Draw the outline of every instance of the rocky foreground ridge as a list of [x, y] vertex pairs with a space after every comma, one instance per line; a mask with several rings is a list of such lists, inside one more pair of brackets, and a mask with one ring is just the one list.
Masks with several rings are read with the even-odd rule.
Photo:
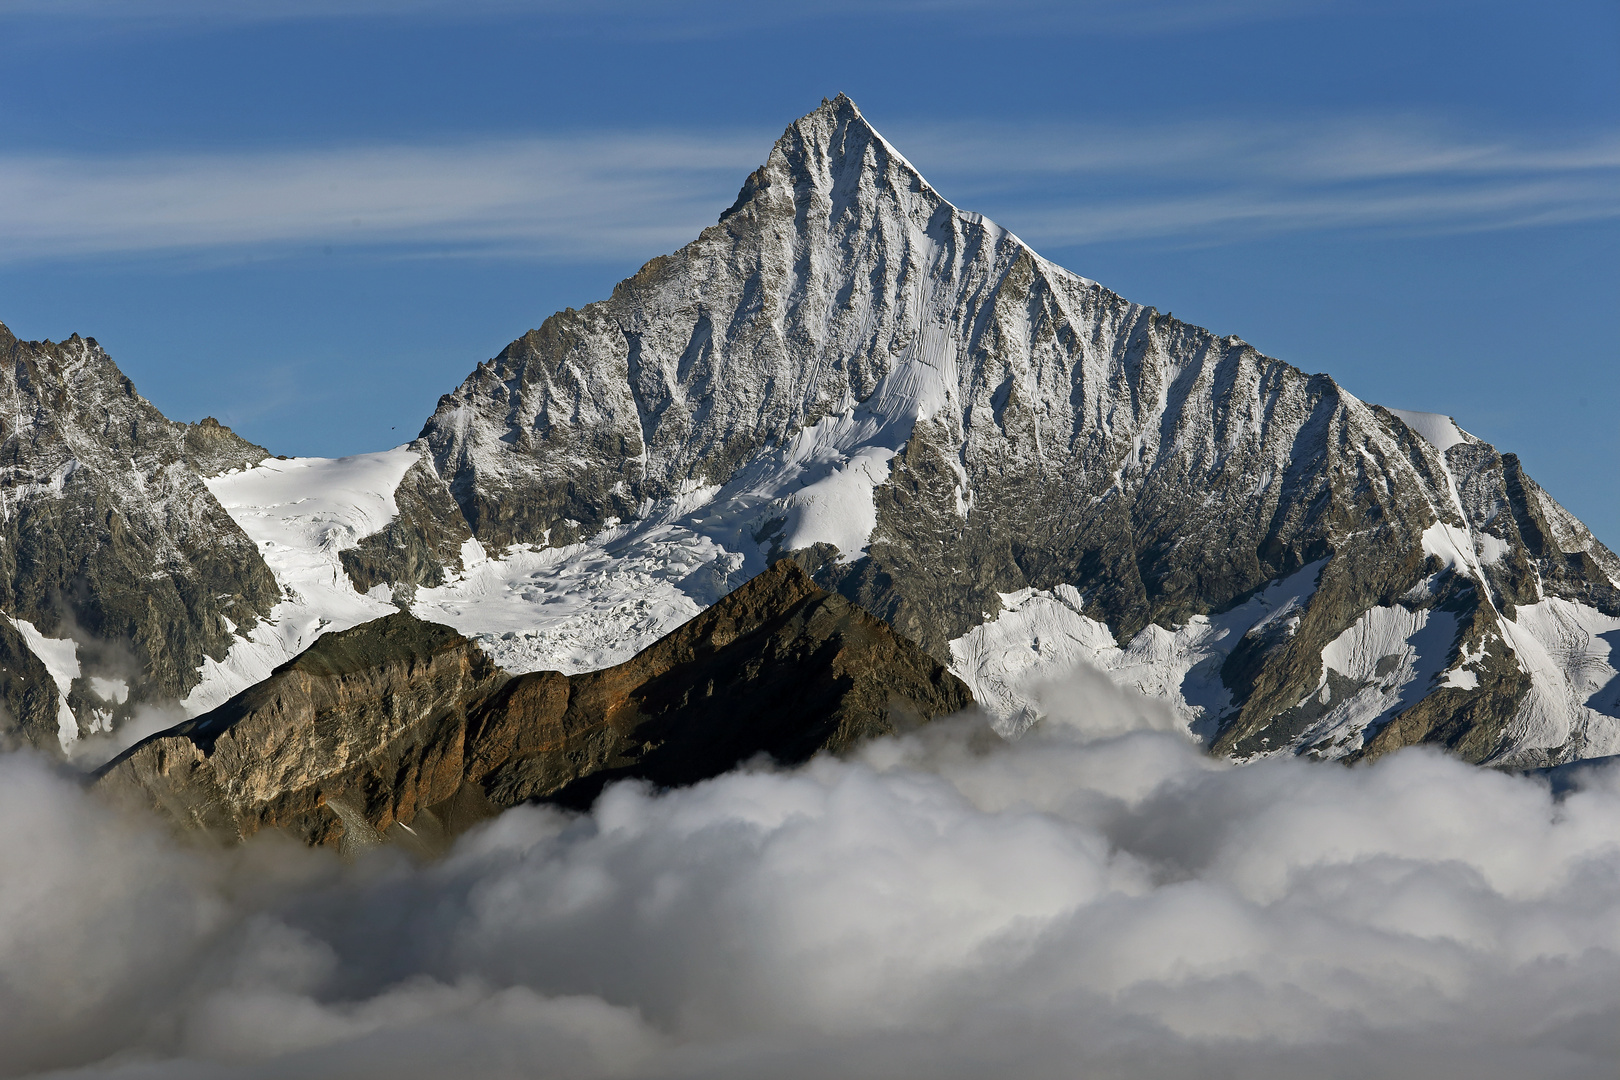
[[863, 739], [898, 731], [972, 704], [967, 688], [921, 650], [845, 599], [821, 590], [795, 564], [783, 561], [623, 665], [572, 677], [549, 671], [509, 677], [461, 634], [402, 612], [326, 637], [265, 680], [211, 712], [140, 742], [100, 770], [96, 786], [112, 799], [155, 809], [177, 824], [233, 842], [266, 828], [283, 828], [313, 843], [366, 844], [383, 837], [430, 849], [476, 820], [530, 799], [584, 807], [613, 779], [638, 778], [663, 787], [694, 783], [762, 754], [787, 765], [803, 762], [819, 751], [844, 752]]

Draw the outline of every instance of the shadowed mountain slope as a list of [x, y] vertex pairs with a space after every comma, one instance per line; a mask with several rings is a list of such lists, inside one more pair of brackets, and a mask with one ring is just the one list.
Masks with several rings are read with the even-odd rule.
[[531, 798], [584, 806], [611, 780], [636, 777], [663, 786], [694, 783], [763, 753], [788, 765], [966, 707], [973, 701], [964, 686], [922, 651], [843, 598], [820, 590], [793, 562], [783, 562], [622, 666], [571, 677], [547, 671], [509, 679], [473, 644], [451, 630], [401, 613], [321, 638], [312, 648], [214, 711], [142, 741], [98, 772], [98, 787], [115, 800], [154, 808], [177, 823], [231, 841], [269, 827], [285, 828], [313, 843], [362, 843], [383, 835], [429, 846], [480, 817]]

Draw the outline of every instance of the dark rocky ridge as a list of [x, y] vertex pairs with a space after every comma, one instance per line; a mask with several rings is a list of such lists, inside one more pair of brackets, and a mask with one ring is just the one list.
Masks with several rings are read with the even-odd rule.
[[840, 754], [866, 739], [891, 733], [973, 704], [966, 687], [913, 643], [843, 597], [822, 591], [796, 564], [783, 560], [621, 666], [569, 677], [548, 671], [515, 677], [475, 719], [469, 734], [468, 774], [498, 806], [540, 797], [575, 806], [588, 805], [605, 784], [619, 778], [641, 778], [661, 786], [686, 785], [717, 774], [761, 752], [784, 764], [798, 764], [822, 749]]
[[[1296, 633], [1235, 649], [1222, 673], [1233, 699], [1213, 749], [1241, 756], [1300, 742], [1311, 718], [1306, 703], [1323, 675], [1322, 648], [1374, 606], [1440, 607], [1458, 614], [1462, 628], [1451, 655], [1484, 649], [1477, 688], [1432, 693], [1365, 751], [1411, 741], [1440, 741], [1475, 761], [1516, 752], [1499, 736], [1529, 687], [1497, 624], [1520, 603], [1559, 596], [1620, 616], [1620, 561], [1524, 475], [1513, 457], [1471, 438], [1442, 452], [1387, 410], [1358, 401], [1327, 375], [1309, 374], [1246, 345], [1137, 304], [1044, 261], [1014, 236], [949, 204], [840, 97], [791, 125], [718, 223], [678, 252], [652, 260], [604, 301], [554, 315], [474, 371], [425, 424], [421, 437], [477, 535], [487, 543], [568, 543], [697, 484], [723, 484], [751, 454], [874, 394], [884, 380], [923, 354], [945, 383], [947, 405], [918, 422], [875, 496], [877, 523], [865, 556], [848, 565], [815, 548], [792, 553], [824, 583], [889, 621], [943, 661], [949, 642], [1000, 611], [999, 593], [1072, 584], [1123, 644], [1150, 624], [1171, 627], [1232, 608], [1265, 586], [1319, 559], [1329, 561]], [[1480, 580], [1440, 571], [1422, 539], [1438, 523], [1507, 545]], [[1544, 752], [1558, 757], [1581, 753], [1581, 734]], [[780, 509], [762, 515], [759, 535], [769, 540]]]
[[921, 650], [845, 599], [822, 591], [795, 565], [784, 561], [624, 664], [571, 678], [551, 671], [510, 678], [455, 631], [400, 613], [319, 639], [314, 646], [220, 708], [139, 743], [98, 771], [98, 788], [117, 801], [156, 809], [177, 823], [231, 842], [268, 827], [287, 829], [312, 843], [352, 843], [381, 835], [429, 845], [484, 815], [532, 798], [583, 807], [611, 780], [636, 776], [662, 786], [686, 784], [717, 775], [762, 752], [789, 765], [971, 705], [966, 688]]
[[[68, 695], [82, 731], [94, 716], [104, 727], [115, 725], [144, 701], [179, 697], [196, 684], [204, 656], [222, 658], [234, 637], [226, 621], [245, 629], [272, 610], [280, 590], [253, 544], [207, 490], [200, 475], [259, 459], [264, 452], [211, 420], [194, 425], [171, 422], [141, 396], [95, 341], [74, 336], [63, 342], [21, 342], [0, 325], [0, 503], [0, 610], [30, 622], [48, 637], [72, 636], [79, 642], [82, 673]], [[0, 689], [16, 737], [49, 751], [58, 749], [54, 686], [20, 657], [11, 631], [0, 630], [7, 672]], [[104, 701], [91, 691], [89, 678], [100, 674], [131, 684], [126, 702]]]
[[242, 438], [210, 416], [200, 421], [185, 425], [184, 453], [189, 464], [202, 477], [214, 477], [234, 469], [250, 467], [271, 456], [267, 450]]
[[408, 825], [422, 808], [448, 800], [461, 785], [465, 716], [508, 678], [476, 646], [445, 626], [422, 622], [403, 612], [343, 632], [324, 635], [316, 644], [219, 708], [140, 742], [98, 771], [99, 787], [118, 798], [155, 807], [179, 823], [226, 840], [242, 839], [266, 827], [285, 828], [316, 844], [338, 839], [345, 828], [329, 802], [335, 800], [383, 831], [398, 820]]

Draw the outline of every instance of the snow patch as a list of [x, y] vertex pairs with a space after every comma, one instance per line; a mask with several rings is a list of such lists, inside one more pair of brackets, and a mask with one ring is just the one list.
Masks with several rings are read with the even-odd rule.
[[1446, 568], [1458, 571], [1483, 583], [1486, 579], [1480, 566], [1480, 558], [1475, 552], [1475, 536], [1469, 531], [1437, 521], [1424, 531], [1421, 541], [1424, 554], [1436, 556]]
[[117, 678], [91, 677], [89, 681], [91, 692], [102, 700], [122, 704], [128, 700], [129, 689], [128, 684], [125, 680]]
[[1071, 585], [1063, 584], [1050, 591], [1029, 589], [1001, 595], [1002, 612], [950, 643], [952, 672], [967, 684], [1000, 733], [1011, 736], [1022, 732], [1039, 719], [1036, 697], [1041, 686], [1084, 664], [1102, 669], [1118, 684], [1167, 701], [1187, 725], [1189, 733], [1208, 741], [1231, 700], [1219, 672], [1230, 652], [1244, 636], [1292, 636], [1316, 588], [1324, 559], [1273, 583], [1241, 605], [1213, 617], [1197, 616], [1175, 631], [1150, 624], [1121, 649], [1107, 625], [1083, 614], [1083, 596]]
[[1436, 448], [1443, 455], [1451, 447], [1466, 441], [1466, 437], [1452, 418], [1447, 415], [1390, 408], [1389, 411], [1403, 421], [1406, 425]]
[[64, 752], [79, 738], [78, 723], [66, 702], [73, 681], [81, 675], [81, 669], [77, 654], [78, 643], [72, 638], [46, 638], [29, 620], [13, 619], [13, 623], [21, 634], [29, 648], [46, 668], [58, 690], [58, 738]]
[[202, 714], [269, 675], [275, 667], [306, 649], [322, 633], [346, 629], [396, 611], [388, 596], [358, 593], [341, 564], [339, 553], [388, 525], [399, 512], [393, 495], [406, 472], [420, 459], [416, 451], [404, 446], [385, 452], [334, 459], [315, 458], [267, 459], [256, 466], [204, 480], [213, 495], [256, 545], [286, 597], [244, 637], [240, 635], [223, 661], [204, 659], [202, 679], [181, 704], [189, 717]]
[[[1299, 704], [1306, 707], [1313, 701], [1330, 706], [1301, 737], [1300, 744], [1327, 758], [1339, 758], [1363, 746], [1367, 735], [1396, 713], [1424, 696], [1441, 674], [1456, 638], [1459, 619], [1452, 613], [1428, 609], [1413, 610], [1398, 606], [1371, 608], [1322, 650], [1324, 672], [1316, 690]], [[1338, 697], [1347, 683], [1354, 688], [1348, 697]], [[1459, 683], [1466, 677], [1476, 679], [1472, 672], [1458, 672]], [[1331, 680], [1330, 673], [1339, 675], [1343, 681]]]
[[1488, 533], [1476, 532], [1474, 536], [1479, 564], [1483, 566], [1495, 565], [1510, 552], [1511, 546], [1507, 541]]

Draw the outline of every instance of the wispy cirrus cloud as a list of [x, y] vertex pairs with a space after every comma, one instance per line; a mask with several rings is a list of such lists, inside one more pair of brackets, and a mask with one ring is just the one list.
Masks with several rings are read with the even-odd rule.
[[1039, 244], [1068, 244], [1150, 238], [1225, 242], [1280, 232], [1364, 229], [1418, 232], [1466, 232], [1620, 218], [1620, 132], [1588, 132], [1556, 138], [1469, 135], [1414, 120], [1331, 119], [1288, 123], [1214, 122], [1154, 127], [1022, 126], [977, 129], [921, 128], [904, 136], [914, 160], [928, 161], [956, 197], [1009, 207], [1019, 220], [1005, 222]]
[[766, 151], [760, 138], [628, 134], [606, 136], [263, 152], [86, 157], [39, 155], [0, 156], [0, 259], [11, 261], [168, 251], [341, 244], [419, 253], [448, 251], [584, 259], [652, 253], [690, 239], [717, 214], [715, 203], [728, 188], [733, 192]]
[[[764, 160], [770, 135], [763, 133], [625, 132], [434, 144], [131, 156], [0, 155], [0, 259], [7, 262], [174, 252], [295, 249], [331, 245], [410, 255], [450, 253], [586, 261], [647, 257], [689, 241], [729, 203], [746, 173]], [[1144, 127], [902, 125], [895, 142], [960, 206], [987, 211], [1039, 247], [1153, 238], [1202, 243], [1239, 241], [1277, 233], [1333, 230], [1478, 231], [1620, 218], [1620, 133], [1587, 133], [1557, 140], [1455, 135], [1419, 122], [1357, 120], [1258, 125], [1233, 122]]]

